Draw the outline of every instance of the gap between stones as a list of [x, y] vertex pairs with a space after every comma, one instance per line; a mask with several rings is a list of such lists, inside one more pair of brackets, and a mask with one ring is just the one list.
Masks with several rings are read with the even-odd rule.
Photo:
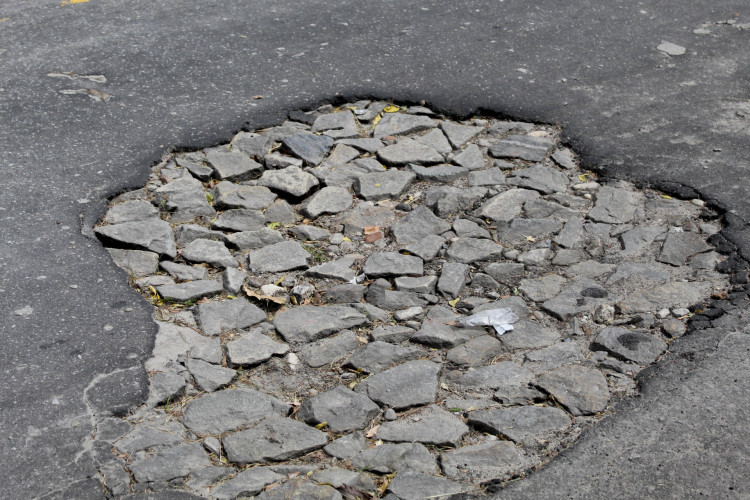
[[[666, 352], [670, 340], [685, 334], [687, 321], [708, 297], [725, 298], [730, 283], [718, 270], [728, 261], [707, 241], [721, 231], [720, 216], [699, 199], [680, 200], [618, 180], [600, 184], [594, 173], [580, 171], [575, 153], [560, 144], [560, 131], [553, 127], [481, 117], [456, 122], [423, 106], [399, 106], [385, 101], [360, 101], [293, 113], [281, 126], [237, 134], [229, 145], [175, 154], [155, 167], [146, 187], [118, 195], [94, 232], [154, 308], [159, 329], [152, 358], [145, 363], [151, 380], [148, 402], [123, 419], [98, 415], [96, 441], [110, 444], [115, 452], [100, 459], [102, 479], [112, 495], [179, 489], [216, 498], [257, 497], [341, 498], [342, 492], [366, 498], [403, 498], [470, 492], [528, 474], [574, 441], [584, 427], [608, 414], [613, 398], [635, 394], [635, 375]], [[485, 327], [459, 328], [452, 323], [462, 316], [497, 308], [510, 308], [521, 319], [502, 337]]]

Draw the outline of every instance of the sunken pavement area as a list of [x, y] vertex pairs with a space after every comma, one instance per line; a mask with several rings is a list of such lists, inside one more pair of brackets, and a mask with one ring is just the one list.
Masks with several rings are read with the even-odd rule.
[[280, 126], [237, 134], [231, 143], [199, 151], [174, 153], [155, 166], [146, 187], [117, 196], [95, 231], [117, 265], [128, 271], [132, 284], [152, 303], [159, 328], [152, 358], [146, 362], [151, 392], [140, 408], [102, 408], [96, 416], [95, 445], [101, 473], [112, 496], [173, 489], [208, 498], [434, 498], [459, 493], [481, 493], [491, 486], [524, 476], [550, 461], [588, 426], [610, 413], [614, 400], [636, 394], [635, 375], [668, 351], [670, 340], [685, 334], [689, 319], [711, 297], [721, 297], [730, 286], [711, 240], [721, 230], [721, 216], [699, 199], [681, 200], [619, 181], [606, 183], [579, 169], [575, 153], [560, 143], [558, 128], [482, 117], [456, 122], [421, 106], [364, 101], [292, 114]]

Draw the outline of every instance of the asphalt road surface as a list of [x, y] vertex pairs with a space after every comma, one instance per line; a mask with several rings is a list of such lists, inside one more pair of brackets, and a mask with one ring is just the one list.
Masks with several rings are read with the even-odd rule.
[[[582, 154], [586, 167], [686, 196], [698, 193], [729, 216], [725, 234], [743, 256], [750, 256], [750, 197], [746, 173], [750, 163], [750, 6], [746, 1], [662, 2], [542, 0], [424, 1], [256, 0], [252, 2], [135, 0], [13, 0], [0, 4], [0, 219], [0, 478], [3, 498], [99, 498], [101, 494], [85, 444], [92, 428], [87, 396], [96, 391], [111, 396], [101, 404], [122, 407], [137, 401], [145, 387], [140, 367], [154, 342], [150, 311], [90, 232], [111, 195], [144, 184], [150, 166], [173, 148], [195, 148], [227, 141], [237, 130], [279, 123], [289, 110], [311, 107], [343, 97], [380, 97], [415, 103], [421, 101], [459, 118], [482, 110], [509, 117], [562, 125], [566, 141]], [[672, 346], [675, 353], [644, 376], [644, 391], [544, 470], [498, 493], [510, 497], [727, 497], [750, 495], [747, 435], [750, 428], [748, 343], [740, 310], [724, 318], [721, 328], [696, 333]], [[685, 54], [670, 56], [655, 48], [665, 41], [684, 47]], [[54, 72], [104, 76], [106, 81], [48, 75]]]

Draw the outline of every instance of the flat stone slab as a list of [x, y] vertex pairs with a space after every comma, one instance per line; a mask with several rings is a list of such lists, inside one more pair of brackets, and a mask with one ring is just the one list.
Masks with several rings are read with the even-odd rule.
[[398, 442], [417, 442], [439, 446], [459, 446], [463, 436], [469, 432], [469, 427], [458, 418], [437, 406], [431, 406], [416, 413], [411, 413], [407, 416], [398, 420], [381, 424], [376, 434], [377, 438], [385, 441]]
[[567, 188], [569, 181], [568, 176], [559, 170], [539, 165], [527, 168], [513, 171], [511, 176], [507, 180], [508, 184], [538, 191], [543, 194], [551, 194], [557, 192], [564, 192]]
[[198, 359], [187, 359], [186, 366], [196, 384], [199, 389], [208, 392], [213, 392], [230, 384], [237, 375], [236, 371], [231, 369], [227, 368]]
[[540, 194], [536, 191], [527, 189], [516, 188], [512, 188], [495, 196], [483, 204], [478, 213], [479, 216], [497, 221], [510, 221], [519, 216], [521, 213], [524, 203], [539, 198]]
[[368, 277], [373, 278], [404, 276], [421, 276], [423, 273], [423, 262], [420, 258], [413, 256], [401, 254], [397, 252], [383, 252], [373, 254], [366, 260], [363, 271]]
[[434, 402], [437, 397], [438, 389], [438, 377], [441, 367], [433, 362], [417, 360], [407, 362], [374, 375], [359, 383], [355, 388], [356, 392], [364, 394], [377, 403], [388, 406], [397, 410], [404, 409], [414, 406], [428, 404]]
[[347, 361], [345, 366], [350, 366], [357, 370], [361, 370], [367, 373], [374, 373], [382, 371], [400, 362], [413, 360], [426, 355], [424, 351], [415, 347], [403, 346], [398, 346], [382, 341], [377, 340], [353, 351]]
[[307, 268], [311, 256], [299, 242], [286, 240], [282, 242], [266, 246], [260, 249], [252, 251], [248, 254], [248, 265], [251, 271], [256, 272], [280, 272]]
[[539, 373], [553, 369], [566, 364], [577, 364], [585, 359], [579, 347], [573, 342], [562, 342], [551, 345], [548, 347], [529, 352], [524, 355], [524, 362], [523, 366], [535, 373]]
[[613, 302], [616, 298], [611, 296], [609, 292], [595, 281], [586, 279], [581, 279], [566, 287], [554, 298], [543, 302], [542, 309], [548, 312], [559, 319], [564, 321], [571, 317], [580, 313], [590, 313], [600, 304]]
[[513, 443], [508, 441], [489, 441], [484, 443], [462, 447], [456, 450], [442, 453], [440, 459], [442, 469], [446, 476], [454, 480], [475, 483], [501, 478], [507, 478], [515, 473], [520, 471], [526, 467], [527, 462], [520, 454]]
[[367, 447], [367, 442], [362, 432], [352, 432], [354, 433], [347, 434], [331, 442], [322, 449], [327, 453], [332, 456], [343, 460], [344, 459], [350, 458], [362, 451]]
[[285, 480], [285, 476], [274, 472], [268, 467], [255, 467], [241, 472], [231, 479], [223, 482], [211, 490], [211, 496], [218, 499], [234, 499], [239, 497], [255, 495], [262, 492], [267, 485]]
[[374, 133], [374, 138], [379, 139], [388, 136], [392, 136], [403, 135], [430, 129], [436, 127], [436, 123], [428, 117], [417, 115], [411, 115], [396, 113], [390, 113], [384, 115], [380, 122], [375, 126]]
[[218, 280], [198, 280], [194, 281], [170, 285], [156, 286], [157, 291], [164, 300], [174, 302], [185, 302], [194, 301], [204, 297], [208, 297], [219, 294], [223, 292], [223, 285]]
[[177, 478], [187, 476], [191, 471], [209, 466], [210, 462], [208, 455], [200, 443], [190, 443], [160, 450], [152, 456], [134, 462], [128, 466], [136, 482], [168, 481]]
[[190, 262], [205, 263], [215, 267], [223, 268], [240, 266], [238, 262], [227, 248], [223, 242], [215, 241], [204, 239], [197, 239], [186, 245], [181, 252], [181, 256]]
[[525, 406], [515, 408], [483, 410], [471, 412], [467, 421], [478, 430], [489, 432], [517, 443], [524, 443], [533, 444], [538, 440], [555, 431], [564, 431], [570, 426], [571, 420], [567, 413], [559, 408], [542, 406]]
[[490, 240], [482, 238], [459, 238], [451, 244], [447, 251], [447, 256], [458, 262], [466, 264], [500, 258], [504, 250], [502, 246]]
[[353, 202], [352, 194], [346, 189], [334, 186], [327, 186], [308, 198], [301, 208], [302, 213], [309, 217], [314, 218], [324, 214], [336, 214], [345, 210], [351, 206]]
[[155, 274], [159, 266], [159, 257], [158, 253], [139, 250], [127, 250], [115, 248], [107, 248], [115, 264], [124, 269], [130, 274], [135, 277], [141, 277]]
[[632, 293], [617, 303], [618, 309], [624, 314], [629, 314], [643, 312], [654, 312], [663, 308], [686, 307], [698, 303], [704, 298], [710, 295], [712, 288], [711, 284], [707, 282], [695, 281], [697, 282], [672, 282]]
[[213, 169], [216, 177], [221, 180], [237, 182], [249, 180], [258, 177], [263, 170], [263, 166], [241, 151], [226, 150], [216, 148], [207, 152], [206, 156], [206, 160]]
[[399, 245], [405, 245], [419, 241], [428, 236], [441, 234], [451, 229], [451, 225], [442, 219], [438, 217], [430, 210], [425, 207], [418, 207], [403, 217], [391, 227], [391, 232]]
[[554, 143], [548, 138], [528, 136], [524, 135], [512, 135], [502, 140], [490, 147], [489, 153], [496, 158], [518, 158], [529, 161], [540, 162], [544, 159]]
[[228, 459], [232, 462], [242, 464], [260, 463], [270, 461], [281, 461], [296, 457], [317, 449], [321, 448], [327, 444], [328, 438], [325, 433], [292, 419], [278, 416], [271, 416], [251, 424], [248, 429], [235, 433], [223, 438], [222, 442]]
[[358, 273], [350, 267], [356, 262], [354, 258], [350, 257], [343, 257], [343, 258], [328, 262], [309, 268], [305, 274], [312, 277], [327, 279], [333, 279], [348, 282], [352, 280]]
[[712, 249], [701, 235], [691, 232], [684, 232], [682, 233], [669, 233], [664, 242], [660, 253], [657, 260], [675, 266], [685, 266], [690, 257], [701, 253], [706, 252]]
[[[453, 162], [466, 169], [472, 171], [481, 170], [486, 167], [487, 161], [480, 148], [475, 144], [471, 144], [453, 158]], [[505, 178], [503, 174], [501, 181], [500, 179], [493, 185], [505, 183]], [[472, 184], [470, 177], [469, 186], [477, 184]]]
[[430, 164], [440, 163], [444, 160], [443, 156], [433, 148], [421, 142], [416, 141], [412, 139], [404, 138], [393, 144], [378, 150], [377, 155], [380, 160], [384, 163], [393, 166], [403, 166], [411, 163]]
[[169, 223], [159, 219], [149, 219], [140, 221], [127, 222], [98, 227], [93, 230], [106, 246], [123, 247], [149, 251], [172, 258], [176, 256], [176, 247], [173, 232]]
[[448, 479], [441, 477], [409, 471], [398, 474], [388, 485], [387, 491], [398, 499], [407, 500], [419, 500], [429, 498], [446, 498], [450, 496], [462, 493], [466, 493], [474, 489], [467, 485], [452, 481]]
[[206, 335], [218, 335], [224, 331], [246, 328], [266, 320], [266, 313], [256, 306], [252, 304], [243, 297], [217, 302], [211, 302], [198, 304], [196, 308], [198, 322], [201, 328]]
[[474, 338], [465, 343], [450, 350], [446, 356], [447, 360], [459, 366], [478, 366], [483, 365], [498, 357], [504, 352], [503, 345], [498, 339], [488, 335], [483, 335]]
[[214, 204], [214, 208], [223, 210], [230, 209], [238, 209], [261, 210], [267, 208], [277, 199], [277, 195], [264, 186], [250, 186], [223, 181], [215, 185], [213, 190]]
[[597, 336], [592, 345], [592, 349], [605, 350], [617, 358], [641, 364], [649, 364], [655, 361], [667, 348], [666, 343], [659, 338], [643, 331], [634, 331], [619, 327], [606, 327]]
[[278, 313], [272, 322], [281, 336], [291, 344], [296, 345], [314, 341], [333, 334], [345, 329], [350, 328], [364, 324], [367, 320], [365, 316], [350, 307], [333, 305], [334, 306], [305, 306], [297, 307]]
[[566, 365], [541, 374], [537, 378], [535, 384], [551, 395], [574, 416], [595, 414], [605, 409], [609, 401], [609, 391], [607, 382], [601, 372], [597, 370], [578, 365]]
[[358, 176], [354, 182], [354, 188], [355, 192], [360, 198], [370, 201], [377, 201], [387, 199], [396, 199], [403, 195], [416, 178], [415, 174], [411, 172], [407, 172], [395, 169], [390, 169], [382, 172], [369, 173]]
[[454, 148], [459, 148], [484, 130], [484, 127], [480, 126], [473, 126], [460, 124], [447, 121], [441, 121], [440, 127]]
[[320, 184], [316, 177], [295, 166], [291, 166], [278, 170], [266, 170], [258, 181], [258, 185], [265, 186], [274, 191], [289, 195], [293, 197], [301, 197], [309, 193], [315, 187]]
[[285, 241], [282, 235], [279, 231], [266, 227], [257, 230], [243, 231], [227, 235], [227, 244], [231, 247], [241, 250], [256, 250], [267, 246], [276, 244]]
[[261, 229], [265, 227], [265, 216], [260, 210], [236, 209], [231, 209], [223, 212], [211, 222], [211, 229], [215, 230], [230, 231], [249, 231]]
[[469, 371], [456, 380], [456, 384], [468, 389], [498, 389], [499, 387], [511, 385], [518, 386], [526, 385], [534, 379], [534, 374], [530, 371], [519, 364], [512, 361], [502, 361], [498, 363]]
[[336, 361], [345, 357], [359, 345], [355, 333], [349, 330], [344, 330], [339, 334], [304, 345], [299, 349], [298, 353], [308, 365], [314, 368], [318, 368]]
[[365, 470], [385, 474], [396, 472], [413, 471], [425, 473], [433, 473], [437, 467], [436, 461], [424, 445], [417, 443], [403, 443], [401, 444], [385, 444], [364, 450], [351, 458], [352, 464], [356, 469]]
[[226, 347], [227, 353], [227, 362], [232, 366], [252, 366], [264, 362], [272, 357], [286, 354], [290, 349], [288, 345], [283, 343], [277, 342], [267, 336], [260, 333], [259, 329], [254, 329], [250, 331], [242, 333], [240, 337], [227, 343]]
[[440, 277], [437, 286], [438, 291], [444, 296], [452, 299], [458, 297], [467, 281], [469, 276], [470, 268], [468, 264], [453, 262], [446, 262], [442, 267]]
[[416, 174], [418, 179], [424, 181], [446, 183], [454, 181], [468, 176], [469, 170], [463, 167], [444, 164], [435, 166], [427, 167], [421, 165], [409, 163], [406, 167], [407, 170]]
[[302, 159], [307, 163], [313, 165], [319, 164], [324, 158], [333, 145], [334, 139], [324, 135], [317, 135], [309, 134], [298, 134], [287, 137], [283, 141], [284, 146], [294, 153], [298, 157]]
[[333, 389], [308, 399], [299, 407], [298, 418], [310, 425], [314, 425], [325, 422], [330, 431], [336, 433], [364, 429], [380, 412], [379, 406], [365, 396], [342, 386], [338, 386]]
[[218, 435], [252, 424], [272, 415], [286, 415], [290, 407], [285, 403], [271, 396], [252, 389], [227, 389], [205, 395], [188, 403], [185, 408], [182, 419], [186, 427], [198, 434], [205, 434]]
[[109, 224], [116, 224], [130, 222], [140, 221], [154, 218], [158, 218], [159, 214], [158, 210], [149, 202], [142, 200], [131, 200], [115, 205], [108, 210], [104, 220]]
[[642, 196], [634, 192], [620, 188], [615, 188], [607, 186], [603, 186], [596, 192], [596, 201], [594, 206], [588, 213], [588, 217], [592, 220], [603, 223], [618, 224], [626, 223], [632, 220], [640, 202]]

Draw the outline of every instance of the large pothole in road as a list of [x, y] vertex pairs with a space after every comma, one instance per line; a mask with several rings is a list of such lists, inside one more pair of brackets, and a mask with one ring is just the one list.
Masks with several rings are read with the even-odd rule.
[[671, 340], [684, 334], [687, 320], [704, 300], [729, 288], [726, 277], [715, 270], [722, 258], [706, 240], [721, 229], [718, 215], [698, 200], [680, 200], [622, 182], [598, 183], [594, 174], [579, 170], [574, 152], [560, 145], [559, 130], [552, 127], [479, 117], [458, 123], [423, 107], [366, 101], [294, 114], [281, 126], [238, 134], [230, 144], [195, 152], [174, 154], [157, 166], [145, 188], [118, 196], [96, 232], [117, 263], [133, 276], [133, 284], [154, 304], [159, 330], [152, 358], [147, 363], [151, 385], [149, 402], [124, 420], [101, 419], [98, 428], [119, 453], [102, 471], [113, 495], [169, 488], [191, 490], [210, 497], [317, 498], [418, 498], [482, 491], [483, 486], [526, 475], [574, 441], [584, 427], [608, 414], [614, 399], [635, 392], [634, 376], [665, 353]]

